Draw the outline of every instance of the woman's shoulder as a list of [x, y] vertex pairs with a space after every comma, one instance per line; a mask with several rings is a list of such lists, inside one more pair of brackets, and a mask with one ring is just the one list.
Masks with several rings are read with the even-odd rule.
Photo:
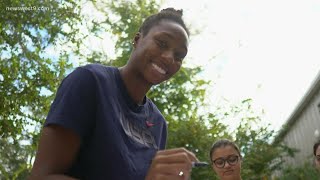
[[118, 68], [113, 66], [107, 66], [100, 64], [88, 64], [86, 65], [78, 67], [87, 71], [88, 71], [95, 77], [99, 79], [102, 78], [106, 78], [115, 77], [113, 76], [119, 72]]
[[79, 67], [82, 68], [83, 68], [92, 72], [96, 72], [94, 73], [100, 72], [105, 73], [106, 71], [108, 72], [112, 72], [117, 70], [117, 67], [110, 66], [106, 66], [101, 64], [94, 63], [96, 64], [89, 64]]

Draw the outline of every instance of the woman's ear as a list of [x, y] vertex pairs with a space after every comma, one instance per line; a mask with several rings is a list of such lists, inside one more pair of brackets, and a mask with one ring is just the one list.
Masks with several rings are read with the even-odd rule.
[[136, 47], [136, 46], [138, 43], [141, 37], [141, 33], [139, 32], [135, 34], [132, 44], [135, 49]]

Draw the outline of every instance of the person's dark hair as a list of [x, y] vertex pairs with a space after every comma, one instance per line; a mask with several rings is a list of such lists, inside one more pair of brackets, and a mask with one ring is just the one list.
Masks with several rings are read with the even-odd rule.
[[320, 141], [319, 141], [315, 143], [313, 147], [313, 153], [316, 157], [316, 153], [317, 149], [320, 145]]
[[183, 12], [183, 10], [177, 10], [173, 8], [168, 8], [161, 10], [159, 13], [155, 14], [152, 15], [145, 19], [139, 30], [139, 32], [143, 34], [143, 35], [147, 35], [149, 31], [153, 26], [157, 25], [160, 21], [165, 20], [167, 20], [175, 22], [182, 26], [189, 36], [189, 31], [184, 22], [182, 18]]
[[227, 139], [223, 139], [216, 141], [212, 146], [210, 152], [210, 158], [212, 162], [211, 156], [212, 158], [212, 155], [217, 148], [228, 146], [232, 146], [238, 153], [241, 159], [240, 149], [239, 148], [234, 142]]

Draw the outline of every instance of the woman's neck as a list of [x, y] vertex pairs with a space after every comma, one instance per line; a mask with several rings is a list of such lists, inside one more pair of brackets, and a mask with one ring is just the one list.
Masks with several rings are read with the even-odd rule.
[[119, 68], [119, 69], [121, 77], [124, 82], [126, 88], [130, 96], [134, 101], [135, 103], [139, 104], [143, 104], [143, 100], [146, 94], [149, 90], [151, 87], [151, 85], [149, 85], [141, 78], [139, 78], [137, 74], [130, 70], [128, 66], [126, 66]]

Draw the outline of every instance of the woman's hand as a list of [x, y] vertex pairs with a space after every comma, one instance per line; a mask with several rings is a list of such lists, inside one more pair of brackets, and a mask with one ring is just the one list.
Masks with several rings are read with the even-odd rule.
[[174, 149], [170, 149], [166, 150], [158, 151], [153, 159], [145, 180], [187, 180], [190, 178], [192, 167], [192, 162], [199, 162], [198, 160], [193, 153], [189, 151], [184, 148], [178, 148]]

